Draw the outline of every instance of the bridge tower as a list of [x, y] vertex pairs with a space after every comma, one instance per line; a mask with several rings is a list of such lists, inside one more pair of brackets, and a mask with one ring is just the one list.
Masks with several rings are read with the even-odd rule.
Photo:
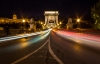
[[58, 15], [59, 15], [58, 11], [46, 11], [44, 12], [45, 18], [45, 24], [44, 24], [46, 28], [57, 28], [59, 26], [58, 21]]

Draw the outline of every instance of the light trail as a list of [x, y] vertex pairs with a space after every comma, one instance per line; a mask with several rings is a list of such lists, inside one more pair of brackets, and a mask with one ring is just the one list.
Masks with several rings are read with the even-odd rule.
[[100, 42], [100, 37], [99, 36], [95, 36], [90, 34], [78, 33], [65, 31], [57, 31], [57, 33], [61, 34], [65, 34], [65, 35], [78, 38], [87, 39], [88, 40]]
[[[50, 31], [49, 31], [47, 32], [43, 34], [43, 33], [39, 35], [34, 37], [35, 38], [31, 38], [27, 40], [25, 38], [21, 39], [20, 43], [17, 43], [6, 47], [2, 49], [0, 49], [0, 52], [10, 52], [14, 50], [21, 49], [25, 48], [26, 47], [35, 43], [39, 43], [37, 42], [47, 37], [50, 33]], [[4, 43], [6, 42], [1, 42]], [[20, 36], [20, 38], [21, 38], [21, 37]]]
[[85, 34], [81, 35], [83, 34], [78, 34], [74, 32], [64, 31], [59, 31], [61, 30], [55, 32], [57, 33], [57, 34], [62, 37], [66, 39], [72, 40], [73, 41], [79, 44], [83, 44], [94, 47], [100, 49], [100, 37], [98, 37], [91, 35], [85, 35], [87, 34], [83, 35]]
[[49, 28], [49, 30], [38, 32], [27, 34], [23, 34], [15, 36], [12, 36], [0, 38], [0, 43], [3, 43], [3, 41], [7, 41], [17, 39], [27, 37], [37, 35], [49, 32], [50, 30]]

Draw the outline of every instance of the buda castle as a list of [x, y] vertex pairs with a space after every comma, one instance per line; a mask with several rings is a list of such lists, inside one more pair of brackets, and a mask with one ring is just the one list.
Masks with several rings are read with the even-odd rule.
[[31, 19], [17, 19], [17, 15], [15, 14], [14, 14], [12, 19], [6, 18], [0, 18], [0, 23], [10, 23], [8, 22], [12, 23], [13, 22], [18, 23], [22, 23], [24, 20], [24, 22], [28, 22], [29, 24], [30, 20]]

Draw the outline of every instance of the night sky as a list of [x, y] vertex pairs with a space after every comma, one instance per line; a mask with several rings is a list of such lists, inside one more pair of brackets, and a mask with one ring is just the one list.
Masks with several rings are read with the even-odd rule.
[[91, 7], [93, 7], [93, 5], [97, 3], [99, 0], [0, 0], [0, 17], [12, 18], [12, 15], [15, 13], [18, 17], [19, 18], [23, 18], [21, 17], [28, 18], [43, 19], [44, 19], [44, 11], [54, 10], [55, 12], [55, 10], [59, 11], [60, 15], [59, 13], [59, 19], [63, 19], [67, 17], [75, 18], [80, 17], [82, 17], [83, 20], [90, 20], [91, 18]]

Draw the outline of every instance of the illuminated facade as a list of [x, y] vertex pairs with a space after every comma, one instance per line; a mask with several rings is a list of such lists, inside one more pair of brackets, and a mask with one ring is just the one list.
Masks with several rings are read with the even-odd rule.
[[45, 24], [44, 25], [48, 28], [52, 28], [50, 27], [54, 28], [58, 27], [59, 23], [58, 25], [58, 15], [59, 15], [58, 11], [45, 11], [44, 16], [45, 14]]
[[[15, 14], [14, 14], [12, 19], [6, 18], [0, 18], [0, 23], [6, 23], [13, 22], [18, 23], [22, 22], [23, 19], [17, 19], [17, 15]], [[24, 19], [26, 23], [27, 21], [29, 24], [30, 20], [31, 19]]]

